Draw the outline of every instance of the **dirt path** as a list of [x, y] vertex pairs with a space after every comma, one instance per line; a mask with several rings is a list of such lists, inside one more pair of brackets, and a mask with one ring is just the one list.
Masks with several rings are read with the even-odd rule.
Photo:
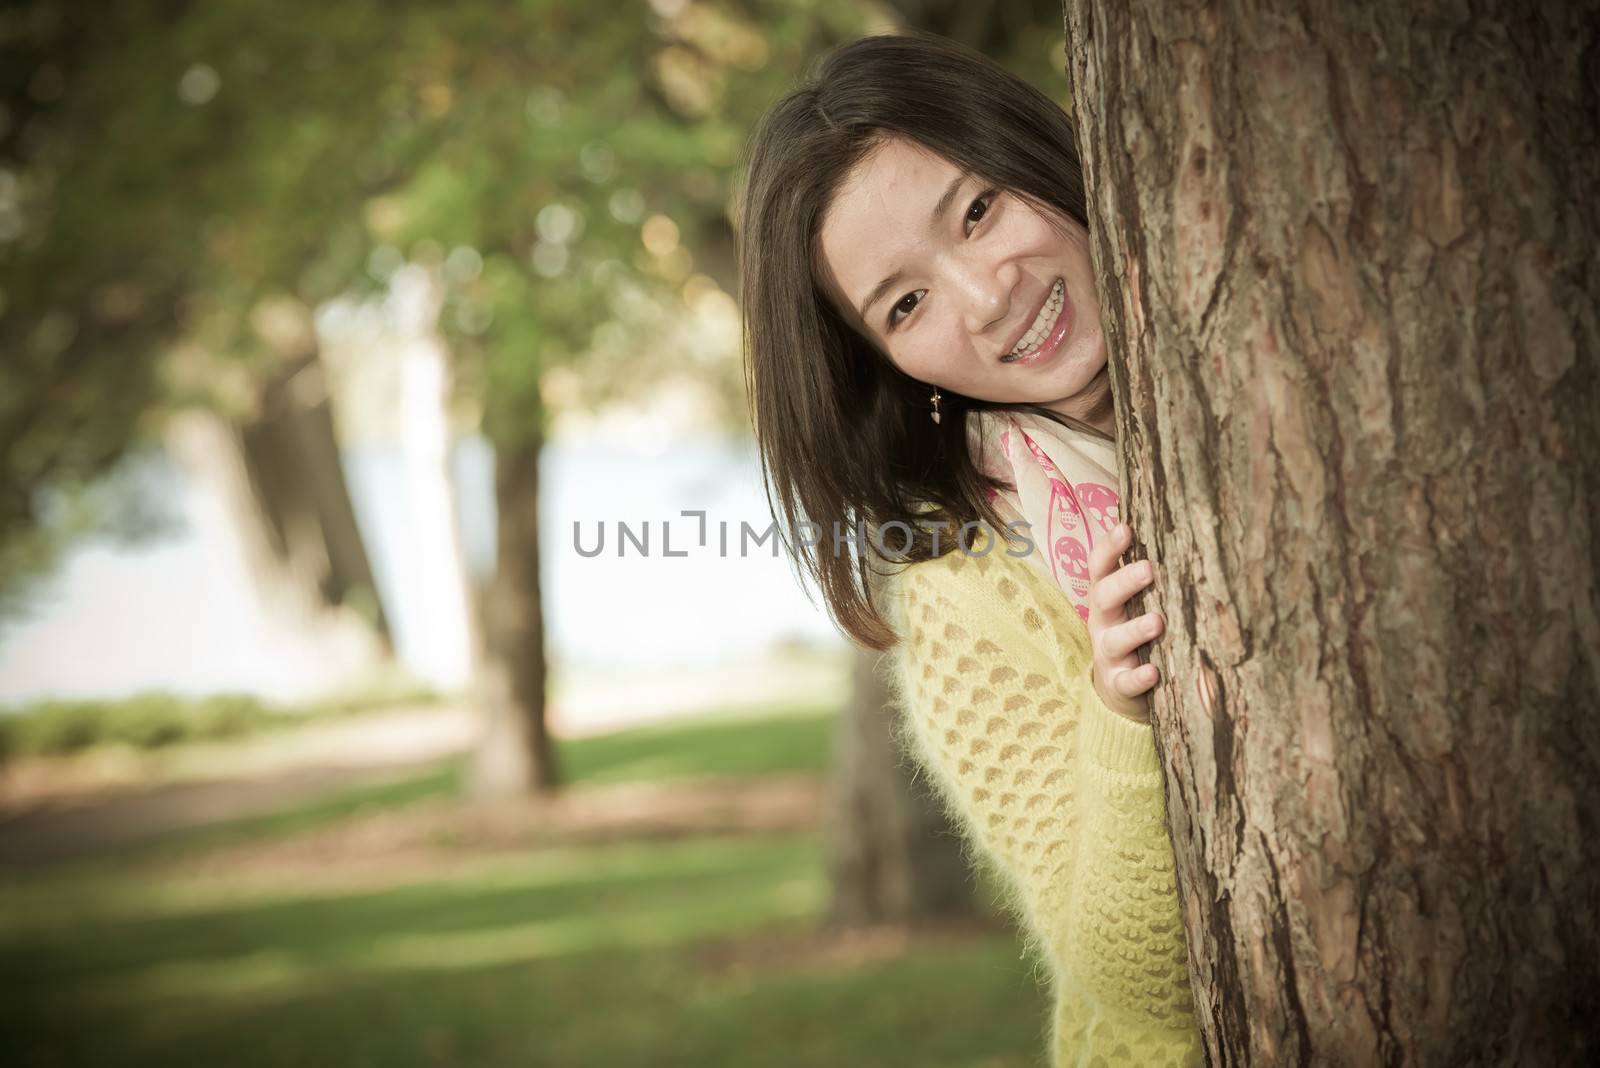
[[[792, 775], [571, 788], [555, 796], [470, 805], [454, 798], [425, 801], [399, 809], [359, 814], [296, 834], [200, 850], [171, 860], [170, 866], [190, 875], [345, 885], [415, 877], [444, 869], [464, 856], [524, 850], [534, 846], [697, 835], [774, 833], [818, 827], [824, 808], [824, 781], [816, 776]], [[139, 794], [101, 798], [68, 808], [34, 810], [0, 823], [0, 871], [32, 869], [93, 856], [114, 848], [335, 795], [359, 784], [404, 778], [422, 768], [310, 769], [253, 782], [226, 782], [156, 787]]]
[[68, 759], [38, 760], [6, 768], [0, 778], [0, 870], [71, 861], [175, 832], [186, 831], [302, 805], [355, 788], [402, 780], [466, 751], [473, 735], [473, 723], [464, 710], [446, 706], [405, 709], [307, 726], [233, 742], [185, 746], [165, 753], [99, 752]]
[[278, 811], [357, 787], [404, 779], [429, 765], [404, 767], [359, 768], [329, 767], [304, 768], [253, 779], [171, 784], [116, 790], [59, 802], [38, 804], [0, 819], [0, 870], [41, 866], [80, 859], [170, 834]]
[[820, 826], [824, 808], [824, 781], [818, 776], [790, 775], [570, 788], [553, 797], [474, 804], [451, 798], [357, 816], [301, 833], [198, 852], [168, 864], [169, 873], [187, 878], [240, 880], [257, 887], [281, 881], [302, 890], [318, 886], [345, 889], [398, 884], [449, 872], [464, 862], [476, 862], [497, 854], [517, 854], [544, 847], [617, 841], [695, 836], [765, 834], [805, 830]]
[[[314, 803], [359, 788], [406, 780], [466, 752], [474, 733], [470, 717], [455, 709], [430, 709], [371, 716], [228, 745], [198, 746], [129, 764], [93, 758], [12, 767], [0, 781], [0, 874], [83, 859], [165, 836]], [[263, 872], [323, 868], [335, 877], [358, 875], [372, 857], [383, 857], [382, 867], [435, 864], [461, 848], [510, 849], [553, 840], [584, 841], [706, 833], [755, 833], [813, 826], [821, 819], [822, 783], [810, 776], [572, 788], [554, 797], [468, 806], [453, 798], [343, 819], [334, 825], [259, 844], [205, 851], [216, 863]]]

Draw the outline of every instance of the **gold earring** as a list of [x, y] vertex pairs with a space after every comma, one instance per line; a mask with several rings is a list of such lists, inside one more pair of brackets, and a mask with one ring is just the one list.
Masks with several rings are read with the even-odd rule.
[[941, 422], [940, 401], [940, 392], [936, 386], [931, 396], [931, 406], [932, 404], [931, 418], [934, 424], [938, 424]]

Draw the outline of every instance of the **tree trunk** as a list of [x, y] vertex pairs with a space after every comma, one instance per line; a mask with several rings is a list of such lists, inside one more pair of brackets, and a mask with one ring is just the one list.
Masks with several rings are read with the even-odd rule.
[[539, 509], [539, 464], [543, 439], [532, 435], [519, 444], [496, 445], [497, 557], [496, 574], [480, 597], [485, 661], [479, 673], [480, 698], [486, 729], [469, 768], [469, 792], [476, 796], [503, 796], [535, 790], [548, 791], [558, 785], [557, 767], [546, 721], [547, 668], [540, 582]]
[[[173, 413], [163, 423], [165, 449], [182, 470], [187, 492], [199, 493], [203, 503], [191, 511], [192, 535], [215, 553], [224, 572], [234, 567], [256, 614], [261, 617], [268, 647], [259, 651], [277, 671], [271, 697], [294, 702], [360, 683], [390, 654], [367, 620], [345, 606], [329, 605], [312, 572], [290, 566], [273, 537], [273, 521], [265, 514], [258, 490], [253, 485], [239, 428], [211, 410], [194, 407]], [[237, 591], [218, 595], [239, 596]], [[224, 586], [234, 585], [224, 576]]]
[[889, 0], [887, 5], [911, 28], [951, 39], [983, 52], [992, 53], [1012, 47], [1025, 34], [1054, 19], [1056, 6], [1051, 0]]
[[1506, 5], [1493, 17], [1463, 4], [1220, 5], [1068, 0], [1067, 35], [1132, 526], [1161, 566], [1155, 601], [1170, 623], [1156, 656], [1166, 679], [1154, 703], [1199, 1014], [1212, 1064], [1575, 1064], [1600, 1056], [1600, 701], [1600, 388], [1596, 24], [1577, 4]]
[[264, 388], [260, 416], [240, 431], [251, 486], [267, 520], [269, 538], [283, 565], [317, 588], [326, 604], [353, 606], [369, 621], [386, 645], [390, 640], [388, 625], [345, 480], [320, 358], [314, 352], [297, 360], [281, 377]]
[[851, 697], [841, 717], [836, 734], [830, 838], [830, 864], [833, 888], [829, 924], [848, 927], [884, 923], [911, 925], [941, 918], [974, 914], [973, 882], [961, 848], [960, 837], [895, 737], [896, 712], [879, 666], [880, 653], [858, 649], [854, 660]]

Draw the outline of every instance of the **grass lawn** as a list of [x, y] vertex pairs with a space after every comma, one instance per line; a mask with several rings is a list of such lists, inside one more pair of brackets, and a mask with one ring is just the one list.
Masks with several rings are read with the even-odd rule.
[[[1045, 1005], [1013, 936], [980, 934], [864, 949], [816, 933], [827, 895], [823, 843], [815, 833], [615, 842], [462, 853], [435, 872], [347, 887], [279, 871], [269, 885], [223, 874], [185, 875], [182, 859], [293, 835], [382, 807], [400, 811], [454, 788], [447, 768], [424, 780], [194, 835], [143, 851], [8, 880], [0, 890], [0, 1026], [6, 1065], [316, 1066], [507, 1065], [1034, 1065], [1040, 1063]], [[562, 752], [573, 781], [606, 783], [641, 777], [817, 771], [826, 765], [828, 718], [798, 715], [715, 720], [570, 742]]]
[[558, 756], [565, 780], [578, 785], [707, 776], [794, 773], [826, 774], [831, 764], [831, 737], [836, 719], [834, 713], [807, 706], [781, 706], [738, 710], [562, 742]]

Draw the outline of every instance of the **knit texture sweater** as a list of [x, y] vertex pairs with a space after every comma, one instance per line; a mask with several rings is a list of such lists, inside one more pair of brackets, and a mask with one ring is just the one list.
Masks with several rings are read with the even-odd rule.
[[1050, 969], [1055, 1005], [1051, 1030], [1054, 1065], [1186, 1066], [1204, 1063], [1192, 1005], [1170, 843], [1164, 825], [1163, 785], [1151, 728], [1108, 710], [1093, 689], [1088, 633], [1066, 598], [1020, 558], [1007, 556], [1002, 545], [983, 557], [956, 552], [911, 566], [888, 584], [885, 609], [902, 640], [892, 661], [904, 712], [903, 733], [950, 809], [1001, 877], [1038, 953]]

